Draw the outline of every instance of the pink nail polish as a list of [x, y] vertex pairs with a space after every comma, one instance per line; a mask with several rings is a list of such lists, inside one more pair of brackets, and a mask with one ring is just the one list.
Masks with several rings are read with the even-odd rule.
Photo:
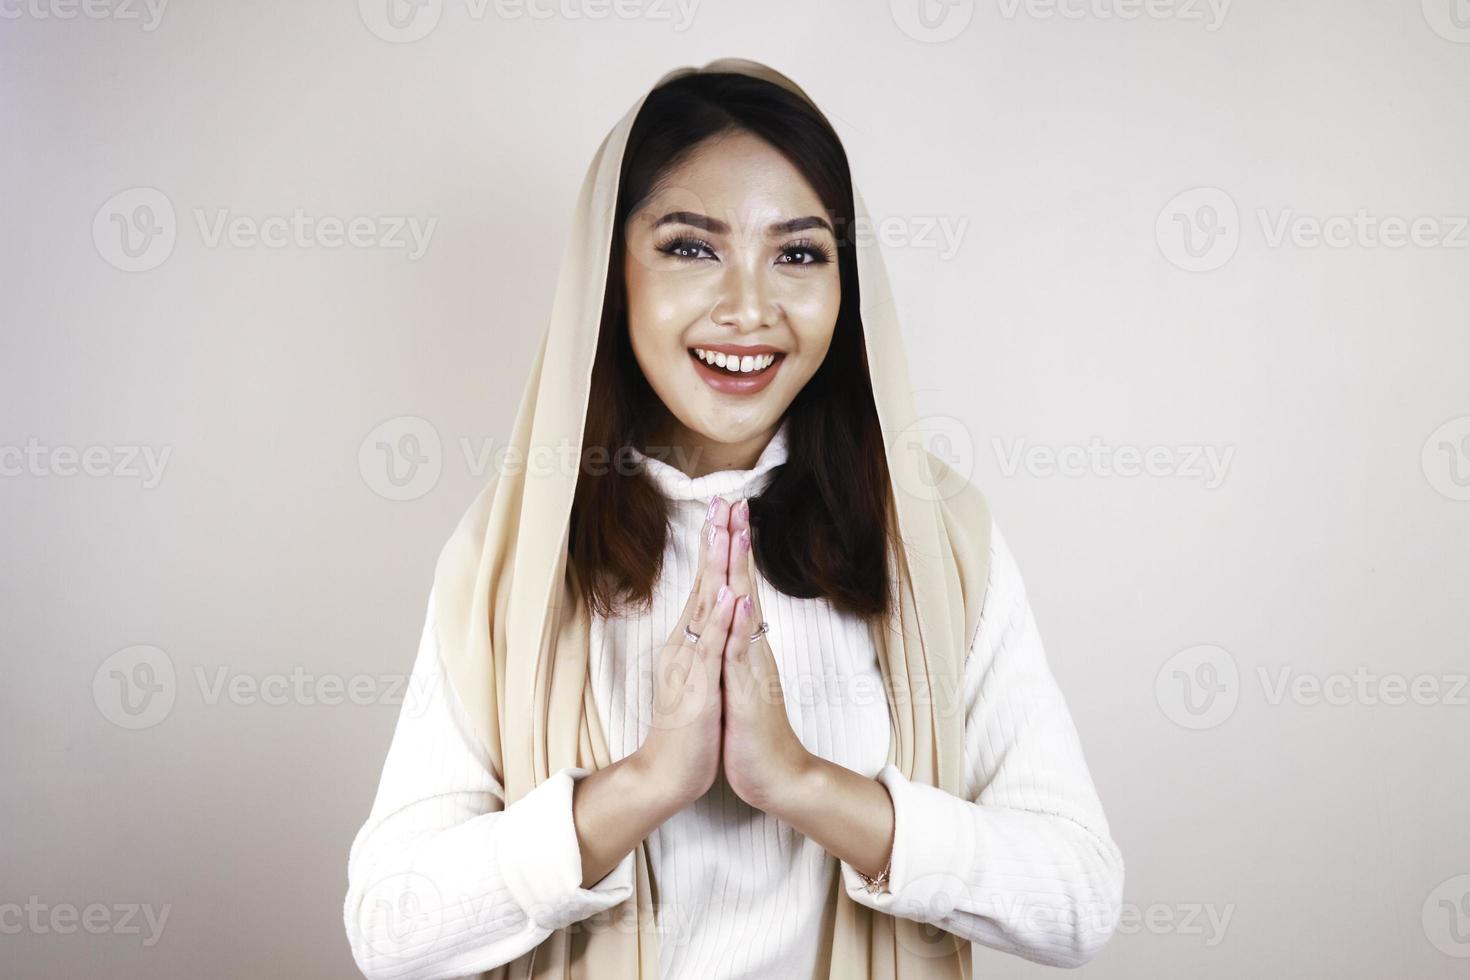
[[707, 535], [709, 544], [714, 545], [715, 543], [718, 529], [718, 525], [711, 524]]
[[750, 548], [750, 533], [748, 528], [746, 529], [742, 529], [739, 535], [739, 540], [742, 552], [748, 552]]
[[728, 585], [722, 585], [718, 591], [717, 596], [717, 604], [723, 603], [728, 596], [730, 592]]
[[749, 518], [749, 505], [748, 498], [746, 498], [741, 500], [740, 506], [741, 508], [741, 519], [748, 522]]
[[707, 521], [713, 518], [717, 510], [720, 497], [716, 496], [710, 502], [707, 512], [706, 519]]
[[749, 595], [747, 595], [742, 598], [742, 608], [745, 613], [750, 613], [752, 606], [752, 601]]

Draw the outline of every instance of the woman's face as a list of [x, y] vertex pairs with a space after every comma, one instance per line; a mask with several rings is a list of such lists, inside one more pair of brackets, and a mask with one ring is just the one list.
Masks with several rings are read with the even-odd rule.
[[641, 370], [676, 421], [700, 440], [733, 445], [770, 436], [792, 401], [822, 363], [832, 340], [841, 298], [835, 237], [820, 199], [800, 173], [781, 153], [754, 135], [740, 132], [712, 138], [699, 146], [662, 181], [663, 186], [627, 218], [624, 268], [631, 344]]

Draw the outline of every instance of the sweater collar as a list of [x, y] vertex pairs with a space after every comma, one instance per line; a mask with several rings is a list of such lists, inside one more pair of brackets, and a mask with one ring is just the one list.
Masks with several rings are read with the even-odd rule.
[[673, 500], [694, 500], [707, 501], [718, 495], [731, 499], [758, 495], [773, 476], [771, 471], [786, 460], [789, 417], [784, 419], [751, 468], [740, 470], [719, 470], [693, 479], [671, 464], [646, 455], [635, 447], [630, 447], [632, 457], [640, 463], [644, 471], [665, 496]]

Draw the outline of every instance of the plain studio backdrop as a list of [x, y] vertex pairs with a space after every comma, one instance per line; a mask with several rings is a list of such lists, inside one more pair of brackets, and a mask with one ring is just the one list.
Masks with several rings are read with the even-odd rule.
[[[1096, 977], [1463, 977], [1470, 968], [1470, 566], [1470, 10], [1463, 1], [1074, 0], [824, 3], [639, 0], [208, 2], [9, 0], [0, 5], [0, 250], [0, 574], [5, 682], [0, 688], [0, 974], [12, 977], [356, 976], [341, 924], [348, 845], [369, 809], [418, 641], [437, 551], [496, 464], [545, 322], [579, 184], [600, 139], [666, 69], [732, 55], [764, 61], [803, 84], [836, 123], [884, 244], [930, 444], [982, 487], [1014, 549], [1128, 872], [1116, 937], [1083, 972]], [[978, 946], [977, 976], [1031, 978], [1049, 969]]]

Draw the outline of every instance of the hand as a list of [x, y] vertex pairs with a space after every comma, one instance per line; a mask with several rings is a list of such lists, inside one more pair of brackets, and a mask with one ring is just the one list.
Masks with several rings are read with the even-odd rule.
[[[735, 597], [726, 580], [730, 547], [729, 504], [717, 496], [712, 503], [712, 513], [701, 529], [697, 575], [676, 628], [658, 654], [655, 666], [653, 717], [650, 731], [636, 754], [647, 777], [659, 782], [664, 797], [678, 809], [706, 794], [719, 773], [722, 705], [720, 689], [724, 650], [732, 621]], [[685, 624], [702, 638], [697, 644], [684, 635]]]
[[728, 571], [729, 587], [737, 598], [725, 648], [723, 676], [724, 726], [722, 757], [725, 779], [738, 796], [754, 807], [768, 811], [779, 808], [783, 796], [794, 792], [814, 758], [803, 746], [790, 725], [777, 665], [765, 634], [754, 641], [748, 639], [762, 620], [755, 584], [757, 580], [747, 500], [733, 507], [728, 531], [732, 540]]

